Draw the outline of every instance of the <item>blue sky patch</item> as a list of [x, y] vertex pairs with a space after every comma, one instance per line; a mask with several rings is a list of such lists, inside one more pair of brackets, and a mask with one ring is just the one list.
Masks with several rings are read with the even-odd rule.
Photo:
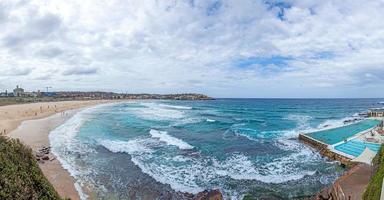
[[206, 12], [207, 16], [210, 16], [216, 14], [218, 12], [222, 5], [222, 2], [220, 0], [216, 0], [218, 1], [214, 1], [207, 9]]
[[280, 20], [284, 21], [285, 11], [286, 9], [290, 9], [291, 8], [291, 4], [288, 3], [283, 1], [268, 1], [268, 0], [264, 3], [268, 6], [268, 10], [277, 10], [276, 18], [277, 16]]
[[246, 68], [254, 65], [258, 65], [262, 67], [265, 66], [271, 65], [280, 66], [286, 66], [288, 61], [293, 60], [291, 57], [277, 56], [273, 56], [271, 57], [251, 57], [243, 59], [240, 59], [233, 62], [233, 66], [240, 68]]
[[324, 51], [316, 53], [315, 52], [314, 56], [311, 57], [314, 59], [331, 59], [335, 57], [336, 56], [333, 52], [329, 51]]

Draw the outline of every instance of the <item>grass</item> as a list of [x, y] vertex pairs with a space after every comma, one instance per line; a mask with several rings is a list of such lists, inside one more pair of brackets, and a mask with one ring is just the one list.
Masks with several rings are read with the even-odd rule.
[[19, 140], [6, 138], [7, 137], [0, 136], [0, 199], [39, 199], [43, 200], [47, 199], [61, 199], [53, 187], [44, 176], [37, 163], [32, 153], [31, 149], [22, 144]]
[[373, 160], [373, 163], [377, 170], [373, 177], [371, 179], [368, 185], [366, 190], [363, 195], [363, 200], [380, 200], [381, 191], [383, 182], [384, 174], [384, 150], [383, 145], [382, 145], [379, 152], [375, 157]]

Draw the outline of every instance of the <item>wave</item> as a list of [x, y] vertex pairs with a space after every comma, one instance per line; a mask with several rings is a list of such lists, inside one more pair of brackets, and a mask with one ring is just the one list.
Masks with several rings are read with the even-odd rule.
[[289, 115], [285, 118], [292, 121], [296, 121], [297, 125], [296, 130], [304, 130], [309, 128], [310, 126], [310, 124], [309, 123], [312, 118], [311, 116], [303, 115], [291, 114]]
[[135, 154], [148, 153], [152, 153], [153, 151], [152, 149], [148, 148], [145, 144], [145, 140], [134, 139], [134, 140], [125, 141], [115, 140], [99, 140], [98, 143], [106, 148], [110, 151], [114, 153], [127, 153], [132, 155]]
[[[127, 141], [103, 140], [98, 142], [113, 153], [127, 153], [131, 155], [131, 161], [140, 168], [143, 173], [147, 174], [159, 182], [165, 184], [169, 184], [173, 190], [184, 192], [197, 193], [207, 188], [212, 187], [211, 183], [214, 179], [216, 182], [223, 183], [229, 178], [237, 180], [255, 180], [266, 183], [272, 183], [277, 184], [300, 179], [306, 176], [310, 176], [315, 174], [317, 170], [310, 170], [299, 168], [300, 163], [312, 163], [317, 161], [322, 158], [309, 149], [294, 141], [281, 140], [275, 143], [290, 152], [290, 154], [269, 160], [271, 161], [252, 160], [247, 156], [240, 153], [236, 153], [223, 160], [219, 160], [214, 157], [202, 155], [198, 156], [180, 155], [175, 156], [174, 153], [164, 153], [158, 154], [159, 148], [150, 148], [159, 137], [153, 138], [144, 138]], [[166, 133], [156, 130], [151, 130], [153, 135], [160, 134], [162, 138]], [[232, 190], [227, 188], [225, 196], [231, 193], [236, 193], [236, 190]], [[220, 187], [219, 184], [214, 187]], [[161, 147], [166, 149], [166, 146]]]
[[159, 131], [151, 128], [150, 133], [153, 138], [157, 138], [161, 141], [165, 142], [166, 144], [176, 146], [180, 149], [194, 149], [192, 148], [194, 147], [180, 139], [174, 137], [166, 133], [168, 132], [164, 131]]
[[[99, 144], [114, 153], [127, 153], [131, 155], [131, 161], [140, 168], [143, 173], [147, 174], [159, 182], [164, 184], [168, 184], [176, 191], [197, 193], [205, 190], [195, 182], [195, 178], [199, 175], [200, 171], [194, 166], [177, 165], [173, 163], [182, 163], [189, 162], [191, 159], [182, 155], [178, 156], [172, 156], [165, 154], [159, 156], [154, 154], [155, 151], [149, 146], [156, 145], [157, 139], [150, 138], [142, 139], [135, 139], [127, 141], [109, 140], [100, 140]], [[153, 149], [158, 149], [158, 147]]]
[[97, 106], [83, 110], [77, 113], [64, 123], [49, 133], [49, 138], [50, 144], [52, 148], [51, 150], [53, 155], [56, 157], [61, 164], [63, 168], [69, 172], [71, 176], [75, 178], [75, 188], [79, 194], [81, 199], [87, 199], [88, 197], [82, 189], [83, 182], [78, 177], [85, 176], [91, 172], [91, 170], [85, 170], [78, 167], [74, 164], [76, 162], [76, 158], [72, 157], [73, 153], [80, 155], [88, 154], [94, 152], [84, 144], [81, 143], [75, 138], [78, 133], [81, 126], [88, 120], [87, 115], [88, 114], [96, 110], [105, 106], [106, 105]]
[[317, 130], [321, 130], [326, 129], [335, 128], [339, 127], [344, 126], [349, 123], [345, 123], [348, 122], [350, 122], [351, 123], [362, 120], [363, 118], [355, 114], [353, 116], [349, 117], [347, 117], [339, 119], [330, 120], [326, 120], [322, 123], [317, 126]]
[[154, 103], [150, 103], [146, 102], [144, 103], [140, 103], [141, 106], [144, 106], [142, 107], [135, 107], [129, 108], [129, 111], [134, 113], [137, 116], [144, 119], [156, 121], [173, 120], [181, 119], [185, 117], [185, 114], [183, 110], [177, 109], [170, 109], [161, 105], [162, 104]]
[[174, 120], [176, 121], [169, 126], [180, 126], [189, 124], [193, 124], [201, 122], [203, 120], [200, 118], [192, 117], [190, 118], [185, 118], [177, 120]]
[[190, 110], [194, 108], [187, 106], [172, 105], [166, 104], [165, 104], [158, 104], [159, 106], [169, 108], [177, 109], [186, 110]]
[[216, 120], [211, 119], [207, 118], [206, 121], [209, 122], [216, 122]]
[[247, 157], [241, 154], [235, 154], [223, 162], [219, 162], [215, 164], [216, 169], [216, 173], [222, 176], [228, 176], [234, 179], [239, 180], [257, 180], [266, 183], [282, 183], [294, 180], [298, 180], [302, 178], [307, 175], [313, 175], [317, 171], [302, 170], [298, 170], [294, 168], [292, 164], [296, 161], [291, 160], [299, 156], [292, 154], [291, 156], [280, 158], [275, 159], [271, 162], [263, 164], [263, 166], [257, 166]]

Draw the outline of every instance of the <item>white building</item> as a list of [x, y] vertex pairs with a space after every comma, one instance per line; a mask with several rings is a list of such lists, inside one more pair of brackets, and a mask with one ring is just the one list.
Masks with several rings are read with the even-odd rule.
[[18, 85], [13, 91], [14, 96], [16, 97], [20, 97], [24, 95], [24, 89], [19, 87]]

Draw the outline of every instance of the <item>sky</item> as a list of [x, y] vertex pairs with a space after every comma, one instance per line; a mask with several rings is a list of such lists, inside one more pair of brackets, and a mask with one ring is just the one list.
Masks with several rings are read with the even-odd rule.
[[92, 0], [0, 0], [0, 90], [11, 89], [18, 85], [30, 91], [41, 90], [49, 86], [52, 90], [107, 91], [135, 93], [178, 93], [191, 92], [202, 93], [215, 97], [246, 97], [269, 98], [384, 97], [384, 0], [351, 0], [347, 1], [331, 0], [288, 0], [284, 1], [272, 0]]

